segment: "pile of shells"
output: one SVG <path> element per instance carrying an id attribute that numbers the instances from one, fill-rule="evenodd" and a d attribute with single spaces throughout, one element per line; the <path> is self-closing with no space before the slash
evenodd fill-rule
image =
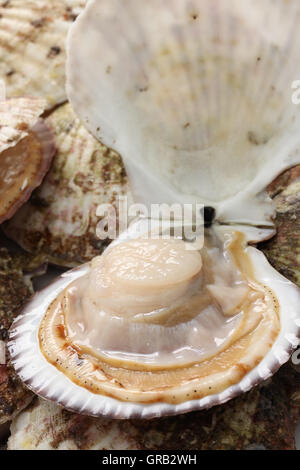
<path id="1" fill-rule="evenodd" d="M 10 423 L 9 449 L 250 449 L 258 446 L 267 449 L 295 449 L 295 428 L 300 415 L 300 374 L 290 358 L 300 341 L 299 223 L 300 111 L 292 101 L 292 82 L 299 76 L 300 8 L 298 0 L 252 0 L 154 1 L 126 0 L 79 0 L 11 0 L 0 5 L 0 82 L 5 84 L 6 96 L 0 102 L 0 352 L 0 442 L 6 443 Z M 102 204 L 112 207 L 118 219 L 118 201 L 123 198 L 149 209 L 156 204 L 204 207 L 204 219 L 199 222 L 203 235 L 202 244 L 170 232 L 170 237 L 155 237 L 149 229 L 149 219 L 139 216 L 116 240 L 99 238 L 96 231 L 101 218 L 96 208 Z M 174 228 L 174 221 L 162 217 L 164 230 Z M 36 278 L 48 270 L 42 291 Z M 49 266 L 72 269 L 58 276 Z M 153 224 L 161 229 L 161 220 L 152 219 Z M 175 220 L 183 230 L 186 222 Z"/>

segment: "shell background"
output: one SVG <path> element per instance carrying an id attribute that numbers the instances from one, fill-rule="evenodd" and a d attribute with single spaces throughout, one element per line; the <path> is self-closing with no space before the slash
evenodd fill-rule
<path id="1" fill-rule="evenodd" d="M 0 79 L 5 80 L 7 97 L 26 96 L 40 96 L 48 101 L 48 108 L 66 100 L 65 83 L 65 39 L 70 26 L 85 6 L 87 0 L 9 0 L 1 2 L 0 9 Z"/>
<path id="2" fill-rule="evenodd" d="M 24 98 L 20 98 L 16 99 L 12 99 L 0 102 L 0 152 L 2 152 L 8 148 L 17 144 L 22 139 L 28 135 L 28 132 L 33 125 L 37 123 L 39 117 L 43 112 L 46 106 L 46 101 L 42 99 Z"/>
<path id="3" fill-rule="evenodd" d="M 47 446 L 52 448 L 73 446 L 77 448 L 100 448 L 105 445 L 113 445 L 112 440 L 117 436 L 117 442 L 120 446 L 164 449 L 171 448 L 180 433 L 181 437 L 180 446 L 189 449 L 193 446 L 212 448 L 243 448 L 256 444 L 262 444 L 269 448 L 293 448 L 293 434 L 296 420 L 299 415 L 299 376 L 291 369 L 284 368 L 274 377 L 276 389 L 272 393 L 267 385 L 216 409 L 175 418 L 168 418 L 152 423 L 140 423 L 137 429 L 135 423 L 124 422 L 118 426 L 109 421 L 102 423 L 98 420 L 72 414 L 53 405 L 40 402 L 21 415 L 13 424 L 10 448 Z M 65 36 L 76 15 L 86 2 L 61 0 L 34 0 L 11 0 L 0 5 L 0 78 L 6 78 L 8 96 L 31 94 L 48 97 L 49 107 L 66 100 L 64 82 Z M 29 216 L 29 224 L 20 235 L 20 243 L 26 245 L 28 250 L 34 250 L 37 239 L 41 252 L 54 262 L 71 266 L 93 255 L 98 249 L 84 235 L 90 231 L 79 230 L 80 236 L 73 240 L 69 259 L 62 256 L 68 241 L 68 234 L 61 232 L 56 236 L 47 207 L 42 206 L 49 201 L 49 194 L 42 188 L 44 199 L 34 196 L 25 209 Z M 299 181 L 295 181 L 293 188 L 286 188 L 286 193 L 278 195 L 277 201 L 283 205 L 277 216 L 278 237 L 264 245 L 264 250 L 271 261 L 284 275 L 299 283 L 299 264 L 294 255 L 294 248 L 298 249 L 299 236 L 295 222 L 297 214 L 298 188 Z M 41 224 L 49 220 L 50 233 L 40 233 Z M 19 267 L 12 270 L 14 278 L 23 278 L 22 271 Z M 24 433 L 30 419 L 30 434 L 27 440 Z M 65 111 L 68 117 L 60 117 L 70 123 L 75 118 Z M 45 418 L 45 428 L 41 423 L 41 417 Z M 103 443 L 104 432 L 108 437 Z M 5 274 L 5 283 L 9 278 Z M 54 210 L 52 222 L 56 215 Z M 38 213 L 37 220 L 34 215 Z"/>
<path id="4" fill-rule="evenodd" d="M 48 109 L 47 123 L 54 129 L 58 150 L 50 172 L 44 183 L 6 228 L 7 233 L 28 251 L 40 254 L 55 264 L 70 267 L 80 264 L 101 253 L 108 241 L 102 244 L 96 236 L 96 225 L 99 220 L 96 216 L 96 208 L 100 203 L 111 202 L 120 194 L 128 194 L 127 180 L 120 157 L 103 146 L 90 135 L 75 116 L 68 103 L 58 110 L 54 108 L 66 101 L 65 79 L 66 39 L 69 28 L 86 4 L 86 0 L 11 0 L 0 5 L 0 79 L 5 80 L 7 96 L 38 96 L 48 100 L 43 103 L 43 110 Z"/>
<path id="5" fill-rule="evenodd" d="M 53 129 L 57 151 L 52 166 L 41 187 L 37 189 L 30 201 L 18 211 L 15 217 L 5 225 L 5 233 L 17 242 L 27 251 L 44 255 L 46 259 L 55 264 L 70 267 L 83 263 L 100 254 L 107 245 L 109 240 L 100 241 L 96 236 L 96 226 L 100 219 L 96 214 L 97 206 L 101 203 L 109 203 L 114 204 L 117 211 L 117 197 L 122 196 L 130 196 L 127 178 L 120 156 L 97 141 L 81 124 L 74 114 L 70 105 L 65 104 L 54 111 L 46 120 L 47 124 Z"/>
<path id="6" fill-rule="evenodd" d="M 297 166 L 281 175 L 270 187 L 269 191 L 276 204 L 276 220 L 275 220 L 277 232 L 275 236 L 267 242 L 261 244 L 261 248 L 264 252 L 273 266 L 285 276 L 300 286 L 300 271 L 299 267 L 300 261 L 300 227 L 299 223 L 300 219 L 300 166 Z"/>
<path id="7" fill-rule="evenodd" d="M 35 275 L 39 275 L 44 273 L 45 269 L 39 256 L 33 256 L 9 251 L 3 247 L 1 240 L 0 255 L 0 340 L 6 343 L 8 336 L 8 331 L 12 322 L 17 315 L 24 304 L 33 293 L 33 288 L 31 280 Z M 13 368 L 7 360 L 7 364 L 0 365 L 0 427 L 9 421 L 20 412 L 20 410 L 26 406 L 33 396 L 19 379 Z"/>

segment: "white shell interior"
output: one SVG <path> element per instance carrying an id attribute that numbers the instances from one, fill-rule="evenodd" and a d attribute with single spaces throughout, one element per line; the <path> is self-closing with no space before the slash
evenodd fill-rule
<path id="1" fill-rule="evenodd" d="M 298 288 L 271 267 L 262 253 L 253 247 L 247 247 L 246 251 L 255 267 L 255 278 L 261 283 L 275 291 L 280 307 L 281 331 L 271 350 L 256 368 L 249 372 L 239 383 L 228 388 L 222 393 L 209 396 L 199 400 L 192 400 L 176 405 L 164 403 L 144 404 L 122 402 L 105 396 L 94 394 L 88 390 L 77 385 L 48 362 L 40 350 L 38 336 L 39 327 L 48 307 L 57 296 L 61 292 L 76 279 L 86 274 L 90 268 L 86 265 L 64 274 L 32 299 L 18 319 L 14 323 L 9 344 L 9 349 L 13 363 L 22 380 L 36 393 L 47 399 L 52 400 L 75 412 L 97 416 L 103 415 L 120 419 L 133 418 L 152 418 L 165 415 L 173 415 L 195 410 L 206 408 L 225 402 L 237 395 L 250 389 L 257 384 L 271 376 L 279 367 L 289 359 L 291 351 L 298 345 L 300 332 L 300 293 Z M 225 226 L 217 229 L 221 231 L 229 228 Z M 251 233 L 252 237 L 258 237 L 259 233 L 255 234 Z"/>
<path id="2" fill-rule="evenodd" d="M 299 77 L 300 67 L 299 57 L 300 43 L 299 27 L 300 7 L 298 0 L 283 1 L 259 0 L 204 1 L 152 0 L 148 3 L 137 0 L 90 0 L 86 9 L 71 29 L 68 42 L 68 94 L 74 109 L 92 133 L 108 146 L 117 150 L 123 157 L 137 201 L 147 204 L 156 203 L 195 202 L 216 207 L 218 221 L 262 225 L 270 224 L 273 208 L 270 200 L 264 191 L 268 183 L 283 170 L 300 162 L 300 139 L 298 130 L 300 123 L 300 107 L 292 103 L 292 83 Z"/>

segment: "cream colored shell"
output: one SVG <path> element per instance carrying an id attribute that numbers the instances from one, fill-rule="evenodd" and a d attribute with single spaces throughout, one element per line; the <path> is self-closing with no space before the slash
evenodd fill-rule
<path id="1" fill-rule="evenodd" d="M 1 1 L 0 10 L 0 78 L 5 82 L 7 97 L 26 96 L 38 96 L 47 100 L 47 107 L 51 107 L 66 100 L 65 85 L 65 43 L 68 31 L 77 16 L 83 10 L 87 0 L 11 0 L 9 2 Z"/>
<path id="2" fill-rule="evenodd" d="M 1 153 L 8 148 L 14 146 L 22 139 L 27 136 L 29 131 L 37 123 L 39 116 L 44 112 L 47 102 L 41 98 L 17 98 L 15 99 L 9 99 L 4 101 L 0 101 L 0 153 Z"/>

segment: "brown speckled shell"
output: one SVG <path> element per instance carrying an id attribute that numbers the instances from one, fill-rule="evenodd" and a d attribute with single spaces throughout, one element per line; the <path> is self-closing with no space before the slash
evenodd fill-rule
<path id="1" fill-rule="evenodd" d="M 87 0 L 11 0 L 0 2 L 0 79 L 5 80 L 7 97 L 26 96 L 38 96 L 47 100 L 49 108 L 66 100 L 65 87 L 65 42 L 68 31 L 79 13 L 83 10 Z"/>
<path id="2" fill-rule="evenodd" d="M 0 218 L 0 223 L 10 219 L 18 210 L 21 207 L 27 202 L 35 188 L 39 186 L 48 171 L 55 153 L 55 147 L 52 130 L 47 126 L 43 120 L 39 120 L 31 129 L 32 133 L 41 145 L 41 159 L 36 167 L 34 175 L 27 181 L 25 188 L 23 188 L 24 178 L 20 174 L 18 181 L 18 190 L 13 199 L 9 201 L 8 206 L 1 207 Z M 13 151 L 17 153 L 20 143 L 13 148 Z"/>
<path id="3" fill-rule="evenodd" d="M 8 331 L 12 322 L 17 315 L 24 304 L 33 293 L 33 288 L 30 280 L 30 276 L 25 276 L 25 271 L 34 271 L 43 264 L 42 260 L 37 256 L 33 257 L 29 255 L 17 254 L 10 254 L 6 248 L 0 248 L 0 340 L 6 343 L 8 338 Z M 0 365 L 0 425 L 10 421 L 21 409 L 25 407 L 32 398 L 32 394 L 24 386 L 16 374 L 14 369 L 8 360 L 6 364 Z"/>
<path id="4" fill-rule="evenodd" d="M 38 252 L 54 264 L 72 267 L 88 261 L 101 253 L 110 240 L 101 241 L 96 236 L 96 228 L 100 218 L 96 216 L 97 206 L 102 203 L 113 203 L 117 210 L 117 197 L 126 195 L 131 199 L 126 174 L 120 156 L 103 145 L 93 138 L 81 124 L 74 114 L 70 105 L 66 104 L 53 112 L 46 120 L 47 124 L 53 129 L 57 151 L 50 170 L 41 187 L 36 191 L 31 199 L 5 227 L 6 234 L 17 242 L 26 250 L 34 253 Z"/>
<path id="5" fill-rule="evenodd" d="M 8 99 L 4 101 L 0 101 L 0 154 L 8 148 L 15 146 L 20 140 L 27 136 L 30 129 L 37 121 L 40 116 L 44 111 L 48 103 L 44 99 L 34 98 L 18 98 L 14 99 Z"/>
<path id="6" fill-rule="evenodd" d="M 299 285 L 300 285 L 300 166 L 296 166 L 282 175 L 270 185 L 269 190 L 270 194 L 273 198 L 276 205 L 276 217 L 275 221 L 277 233 L 270 241 L 263 243 L 260 247 L 263 251 L 272 265 L 287 278 Z"/>

